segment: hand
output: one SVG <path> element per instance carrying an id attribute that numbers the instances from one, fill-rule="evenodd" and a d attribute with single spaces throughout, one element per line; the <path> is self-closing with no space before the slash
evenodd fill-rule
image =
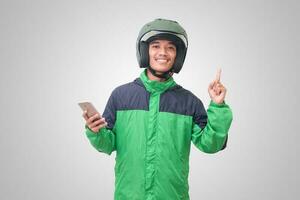
<path id="1" fill-rule="evenodd" d="M 90 117 L 87 116 L 87 111 L 84 111 L 82 116 L 83 116 L 86 121 L 86 125 L 95 133 L 98 133 L 100 129 L 106 126 L 107 126 L 107 121 L 106 123 L 105 118 L 101 117 L 99 113 L 96 114 Z"/>
<path id="2" fill-rule="evenodd" d="M 216 76 L 215 80 L 212 81 L 209 85 L 208 90 L 211 100 L 218 104 L 222 104 L 224 101 L 226 93 L 226 89 L 222 84 L 220 81 L 221 71 L 221 69 L 219 69 Z"/>

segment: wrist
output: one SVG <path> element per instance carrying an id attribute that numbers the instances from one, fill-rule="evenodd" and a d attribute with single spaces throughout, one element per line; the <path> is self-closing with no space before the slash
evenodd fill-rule
<path id="1" fill-rule="evenodd" d="M 220 102 L 216 102 L 213 100 L 211 100 L 210 105 L 214 106 L 221 107 L 227 104 L 224 103 L 226 102 L 224 101 Z"/>

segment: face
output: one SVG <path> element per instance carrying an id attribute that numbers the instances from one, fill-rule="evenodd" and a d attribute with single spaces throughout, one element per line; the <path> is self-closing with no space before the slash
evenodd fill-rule
<path id="1" fill-rule="evenodd" d="M 150 66 L 159 73 L 161 74 L 171 69 L 174 63 L 176 56 L 176 47 L 171 41 L 165 40 L 153 40 L 149 45 L 149 54 Z"/>

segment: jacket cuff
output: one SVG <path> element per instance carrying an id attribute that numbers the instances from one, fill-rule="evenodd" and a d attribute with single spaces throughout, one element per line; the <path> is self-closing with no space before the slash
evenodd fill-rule
<path id="1" fill-rule="evenodd" d="M 212 100 L 211 99 L 210 104 L 209 106 L 216 107 L 228 107 L 228 106 L 225 102 L 224 100 L 223 103 L 220 104 L 216 103 Z"/>
<path id="2" fill-rule="evenodd" d="M 98 132 L 94 132 L 86 125 L 85 124 L 86 132 L 87 136 L 92 136 L 100 134 L 103 134 L 103 131 L 104 133 L 106 128 L 105 127 L 101 128 Z"/>
<path id="3" fill-rule="evenodd" d="M 99 133 L 100 131 L 96 133 L 97 132 L 93 132 L 86 124 L 85 126 L 87 136 L 88 135 L 94 135 Z"/>

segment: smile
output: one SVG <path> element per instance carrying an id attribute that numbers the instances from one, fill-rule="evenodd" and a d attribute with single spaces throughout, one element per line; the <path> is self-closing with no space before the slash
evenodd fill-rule
<path id="1" fill-rule="evenodd" d="M 156 62 L 161 63 L 163 64 L 168 62 L 168 60 L 166 59 L 156 59 L 155 58 Z"/>

